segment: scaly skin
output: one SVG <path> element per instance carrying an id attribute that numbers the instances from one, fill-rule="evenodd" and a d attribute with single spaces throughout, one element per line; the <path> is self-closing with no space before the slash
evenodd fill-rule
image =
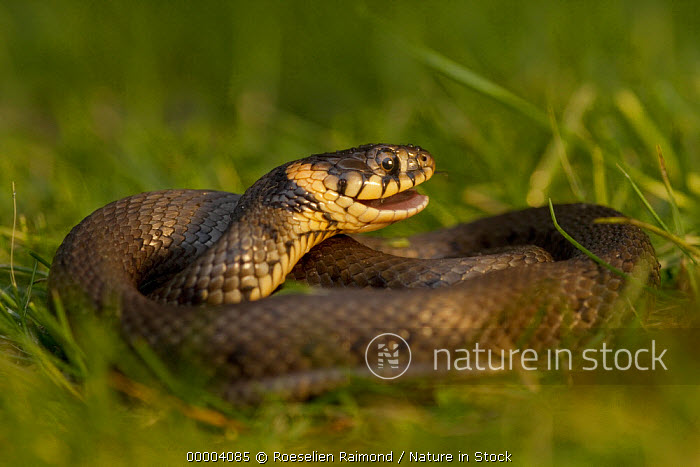
<path id="1" fill-rule="evenodd" d="M 479 342 L 482 348 L 507 349 L 521 346 L 536 349 L 555 347 L 565 340 L 569 348 L 583 345 L 591 329 L 620 323 L 624 314 L 619 298 L 625 291 L 625 281 L 578 252 L 555 230 L 547 209 L 528 209 L 410 238 L 411 246 L 429 258 L 459 256 L 451 259 L 408 259 L 377 252 L 342 235 L 321 243 L 333 235 L 370 231 L 420 212 L 428 200 L 405 191 L 431 177 L 434 170 L 433 156 L 414 146 L 371 145 L 291 162 L 271 171 L 241 196 L 220 192 L 173 190 L 140 194 L 118 201 L 96 211 L 72 230 L 56 253 L 48 285 L 61 296 L 69 311 L 93 307 L 100 311 L 116 310 L 122 331 L 129 341 L 145 340 L 173 366 L 195 364 L 211 378 L 211 387 L 233 401 L 251 400 L 270 390 L 298 399 L 317 394 L 346 380 L 349 375 L 370 375 L 364 364 L 364 351 L 379 332 L 394 332 L 407 340 L 414 356 L 407 375 L 428 372 L 435 348 L 461 348 Z M 595 218 L 619 215 L 609 208 L 587 205 L 564 205 L 554 207 L 561 226 L 600 258 L 628 273 L 637 272 L 645 282 L 657 280 L 658 264 L 648 237 L 634 226 L 593 224 Z M 318 285 L 352 287 L 306 295 L 267 296 L 292 272 L 293 277 Z M 365 286 L 405 290 L 356 290 Z"/>

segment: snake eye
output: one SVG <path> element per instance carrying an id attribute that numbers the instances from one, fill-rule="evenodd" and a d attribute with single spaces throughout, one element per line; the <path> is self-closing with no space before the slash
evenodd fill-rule
<path id="1" fill-rule="evenodd" d="M 397 156 L 392 152 L 386 152 L 380 155 L 379 164 L 388 174 L 394 174 L 398 172 L 400 165 Z"/>

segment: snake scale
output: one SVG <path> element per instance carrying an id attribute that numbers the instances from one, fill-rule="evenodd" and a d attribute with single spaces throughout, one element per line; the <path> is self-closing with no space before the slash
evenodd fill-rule
<path id="1" fill-rule="evenodd" d="M 580 345 L 592 330 L 619 323 L 627 281 L 588 258 L 556 232 L 548 208 L 526 209 L 412 237 L 401 248 L 381 246 L 376 239 L 358 241 L 346 235 L 374 230 L 419 213 L 429 200 L 412 189 L 432 176 L 436 164 L 431 154 L 417 146 L 377 144 L 312 156 L 282 165 L 261 178 L 242 195 L 214 191 L 170 190 L 139 194 L 112 203 L 94 212 L 71 231 L 55 254 L 48 286 L 62 300 L 73 319 L 89 308 L 117 318 L 122 333 L 131 343 L 144 342 L 176 368 L 199 368 L 212 388 L 231 401 L 255 399 L 271 391 L 292 398 L 306 398 L 341 384 L 353 375 L 370 375 L 364 361 L 367 346 L 378 333 L 391 332 L 404 338 L 413 352 L 408 375 L 428 372 L 434 348 L 461 348 L 476 342 L 487 348 L 502 349 L 524 346 L 535 349 L 555 347 L 565 340 L 569 346 Z M 627 273 L 642 270 L 642 281 L 655 282 L 659 266 L 647 235 L 633 225 L 593 224 L 596 218 L 620 215 L 612 209 L 592 204 L 555 205 L 556 218 L 564 229 L 599 258 Z M 271 295 L 288 277 L 336 289 L 314 289 L 309 293 Z"/>

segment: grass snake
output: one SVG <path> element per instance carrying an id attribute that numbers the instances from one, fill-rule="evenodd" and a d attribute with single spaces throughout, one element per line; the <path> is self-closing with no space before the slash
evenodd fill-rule
<path id="1" fill-rule="evenodd" d="M 436 166 L 433 157 L 421 147 L 378 144 L 311 156 L 282 165 L 261 178 L 242 195 L 215 191 L 172 190 L 144 193 L 119 200 L 95 211 L 69 233 L 55 255 L 48 284 L 74 317 L 89 309 L 117 318 L 123 335 L 131 342 L 145 342 L 174 367 L 199 367 L 213 389 L 232 401 L 255 399 L 270 391 L 294 398 L 306 398 L 342 383 L 354 375 L 370 375 L 364 359 L 368 344 L 380 333 L 389 332 L 402 336 L 412 349 L 409 375 L 430 373 L 433 348 L 460 348 L 479 342 L 483 348 L 506 349 L 521 346 L 536 349 L 580 345 L 593 330 L 620 322 L 627 281 L 588 258 L 556 232 L 548 208 L 527 209 L 411 237 L 399 248 L 374 239 L 358 240 L 344 235 L 374 230 L 419 213 L 429 200 L 412 188 L 430 178 Z M 558 223 L 585 247 L 611 265 L 629 274 L 640 269 L 643 281 L 656 281 L 659 267 L 648 237 L 633 225 L 593 224 L 596 218 L 620 215 L 608 207 L 583 204 L 555 205 Z M 288 277 L 335 289 L 314 289 L 310 294 L 272 294 Z"/>

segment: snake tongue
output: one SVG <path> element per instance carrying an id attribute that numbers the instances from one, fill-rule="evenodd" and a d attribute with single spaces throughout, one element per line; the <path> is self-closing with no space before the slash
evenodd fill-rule
<path id="1" fill-rule="evenodd" d="M 413 189 L 409 189 L 385 198 L 370 200 L 358 200 L 363 204 L 369 207 L 381 210 L 406 210 L 420 206 L 423 202 L 425 196 L 420 194 Z"/>

